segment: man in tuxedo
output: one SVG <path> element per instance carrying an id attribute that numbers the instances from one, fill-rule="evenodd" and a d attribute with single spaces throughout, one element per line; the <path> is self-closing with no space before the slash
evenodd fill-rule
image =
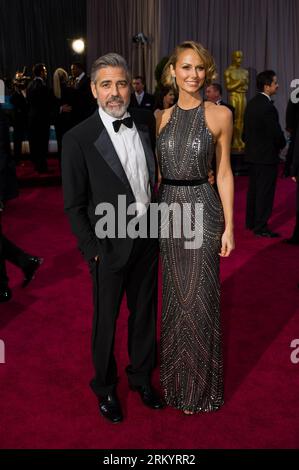
<path id="1" fill-rule="evenodd" d="M 134 91 L 131 95 L 130 105 L 130 109 L 133 108 L 144 108 L 149 110 L 154 111 L 155 101 L 154 96 L 146 92 L 145 91 L 145 79 L 141 76 L 135 76 L 132 81 L 132 86 Z"/>
<path id="2" fill-rule="evenodd" d="M 71 65 L 71 72 L 73 79 L 73 85 L 74 91 L 72 107 L 72 111 L 74 123 L 77 124 L 81 122 L 90 116 L 96 110 L 97 106 L 96 101 L 93 96 L 91 91 L 90 82 L 90 78 L 86 75 L 84 67 L 80 62 L 76 62 Z"/>
<path id="3" fill-rule="evenodd" d="M 155 365 L 158 244 L 156 239 L 146 238 L 131 238 L 118 217 L 124 216 L 126 223 L 133 218 L 126 212 L 131 203 L 139 203 L 141 208 L 140 217 L 148 217 L 148 207 L 153 197 L 156 171 L 155 162 L 149 130 L 153 124 L 154 118 L 151 113 L 139 110 L 132 110 L 131 116 L 127 111 L 130 99 L 130 80 L 127 64 L 122 57 L 114 53 L 110 53 L 96 60 L 92 67 L 91 80 L 92 92 L 98 103 L 99 107 L 92 116 L 66 133 L 63 140 L 62 163 L 62 174 L 65 209 L 69 217 L 72 229 L 77 238 L 80 250 L 88 263 L 93 280 L 94 316 L 92 338 L 92 349 L 95 375 L 90 385 L 99 400 L 100 413 L 114 424 L 123 420 L 121 407 L 116 393 L 117 377 L 117 367 L 114 355 L 115 326 L 122 298 L 125 291 L 130 314 L 128 324 L 128 348 L 130 363 L 126 369 L 130 387 L 139 393 L 144 404 L 153 409 L 163 408 L 162 401 L 151 385 L 151 373 Z M 115 235 L 105 234 L 103 228 L 98 228 L 100 218 L 94 213 L 99 203 L 107 203 L 115 209 Z M 118 196 L 125 198 L 124 208 L 120 207 Z M 118 232 L 125 229 L 124 234 Z"/>
<path id="4" fill-rule="evenodd" d="M 205 92 L 205 93 L 207 100 L 212 102 L 216 104 L 217 105 L 222 105 L 228 107 L 232 112 L 234 118 L 234 112 L 235 110 L 233 106 L 228 103 L 224 102 L 222 98 L 222 88 L 221 84 L 217 83 L 213 83 L 206 87 Z"/>
<path id="5" fill-rule="evenodd" d="M 34 79 L 30 83 L 27 89 L 28 113 L 28 128 L 29 142 L 31 158 L 38 173 L 44 173 L 48 171 L 47 161 L 50 123 L 50 114 L 53 101 L 49 90 L 46 84 L 47 74 L 47 70 L 44 64 L 40 63 L 35 65 L 33 69 Z"/>
<path id="6" fill-rule="evenodd" d="M 296 220 L 295 225 L 292 236 L 284 241 L 285 242 L 292 245 L 299 245 L 299 124 L 298 115 L 299 103 L 292 103 L 294 107 L 294 115 L 293 122 L 289 119 L 287 122 L 289 131 L 291 131 L 292 136 L 292 140 L 290 145 L 292 145 L 292 152 L 291 157 L 290 168 L 289 172 L 292 179 L 296 184 Z M 297 111 L 297 115 L 295 114 L 295 110 Z"/>
<path id="7" fill-rule="evenodd" d="M 257 95 L 249 101 L 245 111 L 244 120 L 244 130 L 243 137 L 245 144 L 245 159 L 250 164 L 249 175 L 249 185 L 247 195 L 246 222 L 246 227 L 254 232 L 258 236 L 272 238 L 280 236 L 268 228 L 268 221 L 272 212 L 278 170 L 279 156 L 280 150 L 284 148 L 286 141 L 282 130 L 280 126 L 278 113 L 270 97 L 277 93 L 278 85 L 277 78 L 275 72 L 271 70 L 267 70 L 257 74 Z"/>
<path id="8" fill-rule="evenodd" d="M 290 99 L 287 106 L 286 115 L 286 129 L 289 133 L 289 137 L 290 141 L 288 150 L 286 158 L 285 168 L 284 172 L 285 176 L 292 176 L 293 181 L 296 182 L 296 220 L 295 225 L 292 236 L 284 240 L 284 242 L 293 245 L 299 245 L 299 102 L 294 102 Z"/>

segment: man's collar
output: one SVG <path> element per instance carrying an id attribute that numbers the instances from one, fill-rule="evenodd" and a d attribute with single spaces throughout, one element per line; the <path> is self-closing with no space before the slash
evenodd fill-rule
<path id="1" fill-rule="evenodd" d="M 259 92 L 262 94 L 267 97 L 270 102 L 272 101 L 270 96 L 263 92 Z"/>
<path id="2" fill-rule="evenodd" d="M 110 115 L 106 112 L 100 107 L 98 108 L 99 114 L 100 116 L 103 122 L 103 123 L 112 125 L 113 121 L 120 119 L 123 119 L 130 116 L 130 115 L 127 110 L 122 117 L 114 117 Z"/>

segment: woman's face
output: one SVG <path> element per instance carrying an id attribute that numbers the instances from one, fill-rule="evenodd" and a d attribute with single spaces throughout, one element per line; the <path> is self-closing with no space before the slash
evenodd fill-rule
<path id="1" fill-rule="evenodd" d="M 193 94 L 199 91 L 199 89 L 203 86 L 205 79 L 206 73 L 203 61 L 197 53 L 192 49 L 187 49 L 179 53 L 177 62 L 174 69 L 171 65 L 171 72 L 173 76 L 175 76 L 177 85 L 180 93 L 183 91 L 190 94 Z"/>
<path id="2" fill-rule="evenodd" d="M 164 97 L 163 100 L 163 105 L 164 109 L 166 109 L 170 107 L 174 104 L 175 99 L 175 95 L 173 91 L 170 90 Z"/>

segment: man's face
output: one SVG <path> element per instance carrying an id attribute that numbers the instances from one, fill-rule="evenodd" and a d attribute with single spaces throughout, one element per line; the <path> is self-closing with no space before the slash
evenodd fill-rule
<path id="1" fill-rule="evenodd" d="M 132 84 L 134 91 L 138 93 L 139 94 L 144 90 L 144 86 L 141 79 L 133 79 Z"/>
<path id="2" fill-rule="evenodd" d="M 48 79 L 47 78 L 47 70 L 45 66 L 44 66 L 41 72 L 41 78 L 44 80 Z"/>
<path id="3" fill-rule="evenodd" d="M 129 105 L 130 99 L 130 90 L 129 81 L 126 72 L 123 68 L 109 66 L 98 70 L 96 77 L 96 81 L 91 83 L 91 87 L 93 95 L 97 100 L 99 106 L 109 115 L 116 118 L 121 118 L 125 113 Z"/>
<path id="4" fill-rule="evenodd" d="M 80 71 L 76 65 L 74 64 L 72 64 L 71 67 L 71 75 L 75 78 L 79 76 L 80 75 Z"/>
<path id="5" fill-rule="evenodd" d="M 272 80 L 271 85 L 265 85 L 264 88 L 265 93 L 266 93 L 270 96 L 275 95 L 277 91 L 279 86 L 278 83 L 277 77 L 275 75 Z"/>
<path id="6" fill-rule="evenodd" d="M 215 103 L 221 98 L 220 95 L 219 91 L 212 85 L 211 85 L 206 88 L 205 94 L 207 98 L 207 100 Z"/>

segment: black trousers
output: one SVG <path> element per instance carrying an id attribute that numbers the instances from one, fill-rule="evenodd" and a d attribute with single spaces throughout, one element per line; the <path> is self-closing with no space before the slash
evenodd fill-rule
<path id="1" fill-rule="evenodd" d="M 296 186 L 296 221 L 294 229 L 292 236 L 292 238 L 297 239 L 295 240 L 299 241 L 299 184 L 297 181 Z"/>
<path id="2" fill-rule="evenodd" d="M 275 192 L 278 169 L 278 165 L 276 164 L 267 165 L 263 164 L 250 164 L 249 171 L 249 183 L 247 195 L 246 220 L 246 227 L 256 232 L 262 231 L 268 228 L 268 221 L 272 213 Z"/>
<path id="3" fill-rule="evenodd" d="M 30 122 L 28 128 L 28 132 L 30 151 L 31 158 L 37 172 L 42 172 L 47 171 L 47 158 L 48 154 L 49 134 L 49 124 L 44 122 L 39 122 L 35 120 Z"/>
<path id="4" fill-rule="evenodd" d="M 9 280 L 7 274 L 5 262 L 9 261 L 18 267 L 22 269 L 26 267 L 28 260 L 29 255 L 21 249 L 15 245 L 2 234 L 0 234 L 0 288 L 6 288 Z"/>
<path id="5" fill-rule="evenodd" d="M 112 271 L 105 257 L 97 261 L 91 261 L 90 268 L 93 279 L 94 303 L 94 314 L 92 338 L 92 350 L 95 372 L 95 376 L 91 382 L 91 387 L 97 396 L 103 396 L 113 391 L 117 383 L 117 367 L 114 352 L 114 344 L 116 323 L 123 294 L 126 293 L 128 307 L 130 314 L 128 321 L 128 350 L 130 362 L 126 369 L 129 383 L 134 386 L 149 384 L 151 374 L 156 362 L 156 326 L 157 292 L 158 244 L 157 240 L 137 238 L 134 242 L 131 254 L 127 263 L 120 271 Z"/>

